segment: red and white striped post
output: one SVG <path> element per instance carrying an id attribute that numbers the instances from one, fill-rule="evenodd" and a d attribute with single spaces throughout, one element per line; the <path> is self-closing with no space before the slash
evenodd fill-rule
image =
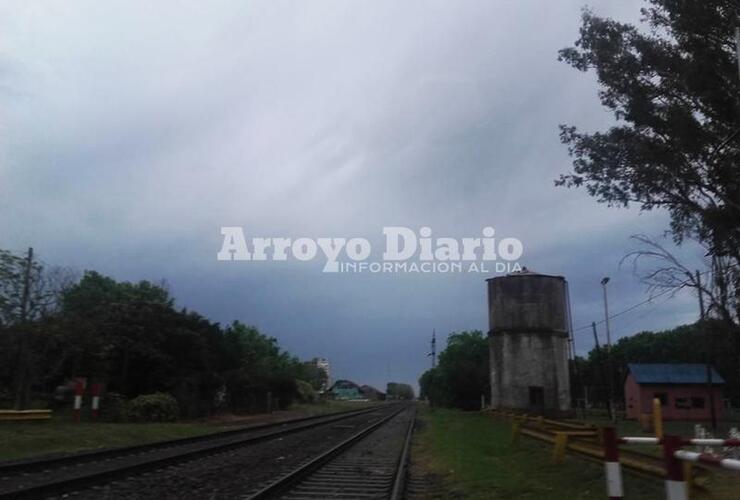
<path id="1" fill-rule="evenodd" d="M 665 435 L 661 441 L 663 446 L 664 457 L 666 470 L 666 500 L 688 500 L 688 490 L 683 471 L 683 466 L 681 460 L 677 457 L 677 453 L 680 449 L 682 445 L 682 440 L 679 436 Z"/>
<path id="2" fill-rule="evenodd" d="M 679 459 L 694 463 L 699 463 L 717 466 L 723 468 L 740 472 L 740 460 L 731 459 L 707 453 L 702 453 L 680 450 L 675 453 L 675 456 Z"/>
<path id="3" fill-rule="evenodd" d="M 623 499 L 623 485 L 621 467 L 619 460 L 619 451 L 617 435 L 614 427 L 603 427 L 603 433 L 605 468 L 605 472 L 607 487 L 607 495 L 610 500 Z"/>
<path id="4" fill-rule="evenodd" d="M 92 395 L 92 416 L 94 419 L 98 419 L 99 413 L 100 396 L 101 394 L 102 384 L 98 383 L 93 383 L 91 387 Z"/>
<path id="5" fill-rule="evenodd" d="M 84 392 L 84 383 L 80 380 L 75 381 L 75 391 L 73 413 L 73 419 L 76 421 L 80 421 L 82 401 L 83 396 Z"/>

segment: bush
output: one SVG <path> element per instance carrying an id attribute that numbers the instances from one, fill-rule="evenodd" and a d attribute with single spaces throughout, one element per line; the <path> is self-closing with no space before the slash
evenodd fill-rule
<path id="1" fill-rule="evenodd" d="M 102 396 L 100 403 L 100 415 L 103 420 L 111 422 L 123 422 L 127 420 L 128 416 L 128 411 L 126 398 L 122 394 L 114 392 L 108 392 Z"/>
<path id="2" fill-rule="evenodd" d="M 299 401 L 303 403 L 315 403 L 317 400 L 317 394 L 311 385 L 311 384 L 302 380 L 296 380 L 296 390 L 298 397 Z"/>
<path id="3" fill-rule="evenodd" d="M 177 420 L 179 413 L 179 406 L 176 399 L 172 395 L 165 393 L 155 393 L 153 394 L 141 395 L 131 400 L 128 404 L 128 417 L 131 421 L 140 422 L 171 422 Z"/>

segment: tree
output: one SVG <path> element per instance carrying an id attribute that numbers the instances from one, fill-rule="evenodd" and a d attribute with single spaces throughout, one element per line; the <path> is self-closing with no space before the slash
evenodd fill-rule
<path id="1" fill-rule="evenodd" d="M 386 395 L 387 399 L 404 400 L 413 400 L 415 395 L 413 388 L 409 384 L 393 382 L 387 382 Z"/>
<path id="2" fill-rule="evenodd" d="M 257 328 L 235 321 L 225 330 L 224 339 L 226 348 L 225 371 L 226 386 L 230 403 L 233 410 L 244 409 L 252 410 L 265 407 L 269 403 L 268 398 L 272 395 L 281 407 L 288 406 L 297 391 L 296 381 L 302 374 L 303 366 L 298 359 L 281 350 L 275 338 L 261 334 Z"/>
<path id="3" fill-rule="evenodd" d="M 321 368 L 317 363 L 317 359 L 315 357 L 313 360 L 302 363 L 301 370 L 300 379 L 310 384 L 314 391 L 319 391 L 327 388 L 328 376 L 325 369 Z"/>
<path id="4" fill-rule="evenodd" d="M 33 321 L 49 311 L 54 303 L 55 292 L 50 286 L 50 282 L 45 275 L 45 270 L 42 263 L 25 255 L 17 255 L 9 251 L 0 249 L 0 327 L 16 325 L 25 321 Z"/>
<path id="5" fill-rule="evenodd" d="M 676 255 L 655 239 L 644 235 L 633 235 L 632 239 L 640 243 L 640 248 L 627 254 L 621 261 L 631 260 L 634 271 L 642 283 L 647 284 L 650 294 L 675 293 L 684 288 L 691 288 L 701 295 L 706 307 L 707 315 L 723 321 L 731 329 L 736 329 L 740 320 L 740 269 L 734 266 L 730 257 L 713 255 L 707 248 L 706 270 L 702 273 L 688 267 Z"/>
<path id="6" fill-rule="evenodd" d="M 321 369 L 310 370 L 296 358 L 280 348 L 276 339 L 262 334 L 256 328 L 235 322 L 225 329 L 194 312 L 175 308 L 174 300 L 165 286 L 147 281 L 120 282 L 94 271 L 86 271 L 80 280 L 76 280 L 73 273 L 61 268 L 46 269 L 40 262 L 33 260 L 31 268 L 23 258 L 0 250 L 0 392 L 18 378 L 19 367 L 25 367 L 24 390 L 16 393 L 25 394 L 32 381 L 40 394 L 49 394 L 58 386 L 79 375 L 105 384 L 106 390 L 130 398 L 164 391 L 175 397 L 181 412 L 189 417 L 201 416 L 221 407 L 221 402 L 228 402 L 234 411 L 263 410 L 269 405 L 285 407 L 291 403 L 300 386 L 304 398 L 311 399 L 316 396 L 312 389 L 304 387 L 310 382 L 319 385 L 326 380 L 326 373 Z M 0 398 L 9 398 L 10 394 L 0 393 Z"/>
<path id="7" fill-rule="evenodd" d="M 644 331 L 628 337 L 621 338 L 613 345 L 610 354 L 615 367 L 615 387 L 621 387 L 627 372 L 627 363 L 704 363 L 708 353 L 707 335 L 711 335 L 714 348 L 712 364 L 726 380 L 725 395 L 733 400 L 736 405 L 740 398 L 740 373 L 736 366 L 737 360 L 731 338 L 726 332 L 727 324 L 721 321 L 708 320 L 704 326 L 699 322 L 693 324 L 680 326 L 673 329 L 659 332 Z M 605 394 L 597 394 L 607 386 L 603 379 L 599 364 L 604 361 L 605 352 L 592 349 L 586 358 L 576 358 L 582 378 L 591 388 L 591 394 L 602 400 Z M 581 394 L 582 388 L 577 386 L 576 393 Z"/>
<path id="8" fill-rule="evenodd" d="M 712 255 L 730 257 L 735 265 L 740 264 L 740 89 L 734 33 L 740 9 L 736 0 L 688 1 L 675 0 L 648 0 L 649 6 L 642 10 L 646 30 L 594 15 L 585 9 L 579 38 L 574 47 L 561 50 L 559 58 L 581 71 L 594 70 L 599 78 L 601 103 L 614 114 L 618 123 L 605 132 L 582 133 L 572 126 L 561 126 L 561 138 L 573 158 L 573 172 L 560 176 L 555 184 L 570 187 L 585 186 L 588 193 L 599 201 L 612 205 L 638 204 L 643 211 L 661 207 L 670 212 L 672 237 L 679 244 L 689 235 L 706 244 Z"/>
<path id="9" fill-rule="evenodd" d="M 29 248 L 28 253 L 22 256 L 0 248 L 0 346 L 4 355 L 2 359 L 5 370 L 0 372 L 0 380 L 10 385 L 15 381 L 15 409 L 25 409 L 28 401 L 34 366 L 38 367 L 37 352 L 45 350 L 43 333 L 39 328 L 56 309 L 61 291 L 71 283 L 73 273 L 67 269 L 59 268 L 48 269 L 39 261 L 33 258 L 33 250 Z"/>
<path id="10" fill-rule="evenodd" d="M 480 400 L 481 394 L 490 394 L 488 339 L 481 331 L 467 331 L 453 333 L 448 336 L 446 348 L 440 353 L 438 366 L 424 373 L 419 382 L 422 397 L 428 398 L 434 405 L 451 406 L 466 409 L 480 408 Z"/>

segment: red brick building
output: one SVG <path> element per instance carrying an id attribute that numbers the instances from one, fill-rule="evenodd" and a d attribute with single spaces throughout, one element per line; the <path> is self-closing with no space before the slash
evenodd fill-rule
<path id="1" fill-rule="evenodd" d="M 662 411 L 664 420 L 706 420 L 710 418 L 710 412 L 706 364 L 640 364 L 634 363 L 628 365 L 629 371 L 625 381 L 624 392 L 627 418 L 637 419 L 641 413 L 652 413 L 653 398 L 661 399 Z M 713 367 L 712 372 L 712 391 L 717 418 L 723 417 L 724 412 L 722 390 L 725 381 Z"/>

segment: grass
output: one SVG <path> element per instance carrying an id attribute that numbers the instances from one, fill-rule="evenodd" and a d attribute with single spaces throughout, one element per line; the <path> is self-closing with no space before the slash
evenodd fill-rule
<path id="1" fill-rule="evenodd" d="M 510 424 L 492 419 L 479 413 L 442 409 L 431 410 L 424 407 L 419 411 L 423 424 L 416 437 L 414 460 L 443 482 L 448 498 L 491 499 L 521 498 L 554 500 L 601 499 L 605 498 L 605 483 L 602 467 L 568 455 L 563 464 L 556 465 L 551 462 L 551 447 L 523 437 L 517 446 L 512 444 Z M 637 500 L 660 498 L 664 496 L 661 481 L 636 478 L 625 474 L 625 497 Z"/>
<path id="2" fill-rule="evenodd" d="M 58 413 L 50 421 L 20 422 L 0 422 L 0 460 L 12 460 L 43 455 L 67 453 L 101 448 L 127 446 L 174 439 L 211 433 L 233 427 L 217 420 L 213 422 L 199 421 L 168 423 L 103 423 L 84 421 L 77 423 L 71 421 L 69 415 Z M 293 405 L 289 410 L 289 418 L 321 414 L 368 407 L 377 403 L 341 401 L 323 401 L 315 404 Z M 252 415 L 253 421 L 244 421 L 239 425 L 249 425 L 260 422 L 268 415 Z M 279 411 L 272 415 L 277 416 Z"/>
<path id="3" fill-rule="evenodd" d="M 200 423 L 150 423 L 146 424 L 74 422 L 64 419 L 54 419 L 50 421 L 24 422 L 0 422 L 0 460 L 10 460 L 42 455 L 73 452 L 98 448 L 124 446 L 205 434 L 221 430 L 221 427 Z"/>
<path id="4" fill-rule="evenodd" d="M 354 401 L 332 400 L 320 400 L 319 402 L 311 404 L 297 404 L 291 405 L 290 410 L 293 411 L 298 411 L 310 415 L 322 414 L 349 410 L 366 408 L 377 405 L 379 402 L 369 401 Z"/>

